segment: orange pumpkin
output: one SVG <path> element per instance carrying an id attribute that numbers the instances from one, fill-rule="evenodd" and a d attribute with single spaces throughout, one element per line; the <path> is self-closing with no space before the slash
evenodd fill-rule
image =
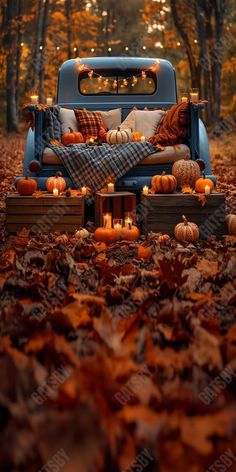
<path id="1" fill-rule="evenodd" d="M 117 231 L 113 228 L 108 228 L 100 227 L 96 229 L 94 235 L 94 239 L 98 242 L 112 243 L 118 240 L 119 240 L 119 235 Z"/>
<path id="2" fill-rule="evenodd" d="M 159 238 L 159 242 L 162 243 L 166 244 L 170 242 L 171 239 L 169 235 L 165 234 L 164 235 L 160 235 Z"/>
<path id="3" fill-rule="evenodd" d="M 64 191 L 67 185 L 65 179 L 60 175 L 62 175 L 61 172 L 57 172 L 55 176 L 51 177 L 48 178 L 46 182 L 46 188 L 49 192 L 53 193 L 53 189 L 57 188 L 60 193 Z"/>
<path id="4" fill-rule="evenodd" d="M 166 175 L 165 171 L 164 173 L 163 171 L 162 175 L 157 175 L 152 177 L 151 186 L 152 184 L 152 189 L 157 193 L 173 193 L 176 189 L 177 185 L 177 181 L 174 175 Z"/>
<path id="5" fill-rule="evenodd" d="M 210 179 L 205 178 L 205 177 L 204 173 L 203 176 L 196 181 L 195 185 L 195 189 L 196 191 L 201 193 L 205 193 L 205 187 L 208 186 L 209 186 L 211 191 L 214 189 L 214 184 L 212 180 Z"/>
<path id="6" fill-rule="evenodd" d="M 186 241 L 187 242 L 194 242 L 198 240 L 199 238 L 199 230 L 198 226 L 194 223 L 188 221 L 184 215 L 182 217 L 183 221 L 175 226 L 174 230 L 174 234 L 177 240 L 180 242 Z"/>
<path id="7" fill-rule="evenodd" d="M 17 186 L 18 193 L 23 196 L 30 196 L 36 191 L 37 187 L 37 182 L 33 179 L 29 178 L 29 171 L 27 171 L 26 176 L 19 180 Z"/>
<path id="8" fill-rule="evenodd" d="M 68 146 L 66 145 L 77 143 L 83 143 L 84 141 L 84 139 L 82 133 L 78 132 L 74 132 L 71 127 L 70 129 L 69 127 L 70 131 L 70 132 L 62 135 L 62 141 L 63 145 Z"/>
<path id="9" fill-rule="evenodd" d="M 131 227 L 128 227 L 126 226 L 121 229 L 120 232 L 121 239 L 128 241 L 136 241 L 139 237 L 140 233 L 138 228 L 136 226 L 132 225 L 129 226 Z"/>
<path id="10" fill-rule="evenodd" d="M 137 255 L 138 259 L 142 259 L 149 260 L 152 258 L 152 250 L 149 246 L 145 246 L 143 243 L 142 245 L 138 246 Z"/>
<path id="11" fill-rule="evenodd" d="M 140 142 L 141 140 L 142 135 L 143 137 L 142 133 L 141 133 L 138 131 L 133 131 L 132 134 L 132 141 L 135 142 Z"/>

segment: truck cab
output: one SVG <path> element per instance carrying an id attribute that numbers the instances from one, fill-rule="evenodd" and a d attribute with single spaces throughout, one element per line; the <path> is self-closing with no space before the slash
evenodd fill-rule
<path id="1" fill-rule="evenodd" d="M 176 83 L 176 76 L 174 68 L 168 60 L 155 58 L 110 57 L 94 57 L 90 58 L 77 58 L 65 61 L 58 72 L 58 85 L 56 105 L 68 109 L 85 109 L 93 111 L 103 111 L 120 107 L 122 122 L 134 107 L 141 110 L 168 109 L 178 101 Z M 145 185 L 149 185 L 153 175 L 160 174 L 164 171 L 170 172 L 174 161 L 183 158 L 189 158 L 195 160 L 201 157 L 205 162 L 207 175 L 211 175 L 210 157 L 207 133 L 204 125 L 199 116 L 202 104 L 197 105 L 191 104 L 191 123 L 189 135 L 185 145 L 184 155 L 177 149 L 169 149 L 150 156 L 133 168 L 116 183 L 117 190 L 127 190 L 138 191 Z M 37 174 L 31 173 L 33 177 L 37 179 L 39 188 L 45 189 L 46 179 L 60 170 L 67 181 L 69 186 L 74 187 L 66 170 L 52 150 L 48 148 L 44 138 L 45 122 L 44 116 L 45 112 L 34 105 L 28 106 L 35 116 L 35 130 L 30 129 L 27 138 L 24 161 L 24 174 L 28 168 L 31 161 L 36 159 L 40 164 L 40 169 Z M 133 79 L 138 77 L 138 81 Z"/>

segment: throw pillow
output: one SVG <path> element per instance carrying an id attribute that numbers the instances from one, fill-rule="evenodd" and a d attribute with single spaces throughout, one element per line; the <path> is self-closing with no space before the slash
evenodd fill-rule
<path id="1" fill-rule="evenodd" d="M 93 136 L 98 136 L 99 131 L 101 128 L 105 128 L 105 124 L 104 123 L 100 112 L 94 112 L 83 110 L 74 110 L 78 125 L 78 130 L 82 133 L 85 140 Z"/>
<path id="2" fill-rule="evenodd" d="M 151 111 L 147 110 L 132 110 L 126 118 L 121 125 L 121 129 L 125 129 L 129 128 L 133 130 L 138 131 L 148 139 L 155 134 L 158 125 L 165 114 L 165 112 L 161 110 L 157 110 Z"/>

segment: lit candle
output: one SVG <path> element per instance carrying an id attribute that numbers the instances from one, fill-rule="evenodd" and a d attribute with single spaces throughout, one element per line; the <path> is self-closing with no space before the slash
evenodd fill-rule
<path id="1" fill-rule="evenodd" d="M 106 213 L 108 214 L 104 214 L 103 217 L 103 224 L 105 228 L 110 229 L 112 228 L 112 214 L 110 213 Z"/>
<path id="2" fill-rule="evenodd" d="M 82 186 L 82 190 L 81 188 L 82 195 L 86 195 L 87 193 L 87 189 L 85 186 L 83 188 Z"/>
<path id="3" fill-rule="evenodd" d="M 211 189 L 210 186 L 206 185 L 205 188 L 205 194 L 208 195 L 211 193 Z"/>
<path id="4" fill-rule="evenodd" d="M 52 106 L 53 104 L 53 98 L 51 97 L 47 97 L 46 100 L 46 105 L 48 106 Z"/>
<path id="5" fill-rule="evenodd" d="M 198 101 L 199 99 L 199 90 L 195 88 L 193 88 L 192 90 L 191 88 L 190 97 L 191 101 L 194 102 Z"/>
<path id="6" fill-rule="evenodd" d="M 148 195 L 149 191 L 149 190 L 148 186 L 144 186 L 143 189 L 143 193 L 144 195 Z"/>
<path id="7" fill-rule="evenodd" d="M 39 102 L 39 96 L 37 95 L 32 95 L 31 98 L 31 104 L 38 104 Z"/>
<path id="8" fill-rule="evenodd" d="M 121 231 L 123 224 L 123 220 L 121 219 L 115 218 L 117 219 L 113 219 L 113 226 L 116 231 L 119 232 Z"/>
<path id="9" fill-rule="evenodd" d="M 182 97 L 181 95 L 181 102 L 184 103 L 188 102 L 188 96 L 183 95 Z"/>
<path id="10" fill-rule="evenodd" d="M 89 144 L 94 144 L 94 138 L 91 137 L 89 140 Z"/>
<path id="11" fill-rule="evenodd" d="M 53 191 L 53 196 L 58 196 L 59 194 L 59 190 L 56 188 L 54 188 Z"/>
<path id="12" fill-rule="evenodd" d="M 143 142 L 146 140 L 145 136 L 141 136 L 140 141 Z"/>
<path id="13" fill-rule="evenodd" d="M 115 189 L 114 184 L 115 183 L 110 182 L 109 184 L 108 182 L 107 189 L 107 190 L 109 193 L 113 193 Z"/>
<path id="14" fill-rule="evenodd" d="M 133 222 L 132 218 L 129 216 L 128 215 L 125 219 L 125 223 L 124 221 L 125 227 L 130 228 Z"/>

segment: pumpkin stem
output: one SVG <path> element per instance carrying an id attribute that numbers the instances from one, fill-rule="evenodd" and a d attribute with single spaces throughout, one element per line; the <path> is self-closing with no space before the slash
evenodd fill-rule
<path id="1" fill-rule="evenodd" d="M 182 217 L 184 225 L 188 225 L 188 221 L 186 217 L 183 215 L 182 216 Z"/>
<path id="2" fill-rule="evenodd" d="M 26 178 L 27 181 L 29 178 L 30 172 L 31 171 L 27 170 L 25 178 Z"/>
<path id="3" fill-rule="evenodd" d="M 61 177 L 62 175 L 63 174 L 59 171 L 57 172 L 56 173 L 55 178 Z"/>
<path id="4" fill-rule="evenodd" d="M 117 130 L 120 131 L 120 126 L 119 127 L 118 125 Z"/>
<path id="5" fill-rule="evenodd" d="M 162 173 L 162 176 L 166 175 L 166 172 L 164 170 Z"/>
<path id="6" fill-rule="evenodd" d="M 70 133 L 73 133 L 74 132 L 72 128 L 70 127 L 68 127 L 70 131 Z"/>
<path id="7" fill-rule="evenodd" d="M 205 177 L 205 173 L 206 172 L 202 171 L 202 178 L 205 179 L 206 175 Z"/>

